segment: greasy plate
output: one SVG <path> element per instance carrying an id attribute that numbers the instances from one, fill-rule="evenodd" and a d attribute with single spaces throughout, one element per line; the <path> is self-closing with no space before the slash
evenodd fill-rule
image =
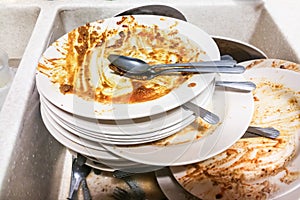
<path id="1" fill-rule="evenodd" d="M 107 59 L 103 57 L 103 52 L 106 48 L 101 49 L 97 48 L 106 42 L 109 43 L 112 38 L 116 39 L 121 31 L 132 25 L 132 20 L 129 24 L 121 17 L 117 17 L 94 22 L 78 28 L 60 38 L 47 49 L 41 58 L 36 76 L 36 80 L 38 91 L 48 99 L 52 103 L 64 110 L 80 116 L 99 119 L 120 119 L 139 118 L 165 112 L 174 108 L 190 100 L 204 90 L 214 77 L 214 74 L 208 74 L 194 75 L 186 81 L 177 86 L 168 93 L 157 99 L 134 103 L 118 103 L 93 101 L 90 97 L 96 98 L 98 93 L 90 89 L 92 83 L 97 85 L 100 77 L 104 74 L 106 79 L 124 90 L 121 91 L 115 90 L 104 90 L 109 92 L 113 95 L 126 92 L 132 81 L 127 78 L 114 75 L 108 66 Z M 134 16 L 136 22 L 140 25 L 160 30 L 167 30 L 179 35 L 187 38 L 201 48 L 198 60 L 220 60 L 219 50 L 210 36 L 194 25 L 178 20 L 172 18 L 156 16 Z M 68 73 L 57 73 L 57 70 L 67 68 L 77 67 L 84 67 L 84 71 L 78 73 L 79 78 L 73 77 L 69 77 Z M 57 83 L 52 83 L 58 80 L 69 81 L 73 79 L 80 89 L 74 88 L 67 84 L 62 87 Z M 72 37 L 76 37 L 82 30 L 86 31 L 90 40 L 84 43 L 85 35 L 75 41 Z M 83 54 L 80 58 L 76 58 L 70 59 L 70 55 L 76 54 L 76 52 Z M 79 63 L 75 64 L 63 65 L 76 59 Z M 67 92 L 74 90 L 79 91 L 78 95 Z M 91 37 L 93 33 L 97 33 L 99 37 Z M 94 44 L 95 40 L 99 40 L 100 35 L 102 40 Z M 166 76 L 168 84 L 172 79 Z M 74 45 L 74 49 L 64 49 Z M 66 91 L 65 95 L 61 92 L 61 88 Z M 98 54 L 102 55 L 101 59 L 97 59 Z M 133 18 L 128 16 L 124 18 L 130 20 Z M 158 78 L 157 82 L 161 83 L 162 79 Z M 85 62 L 87 56 L 91 60 Z M 58 69 L 53 63 L 60 66 Z M 81 44 L 76 46 L 76 41 Z"/>
<path id="2" fill-rule="evenodd" d="M 213 99 L 214 112 L 221 117 L 222 121 L 211 134 L 206 135 L 202 138 L 198 139 L 194 139 L 198 131 L 193 131 L 189 132 L 190 129 L 184 130 L 185 134 L 161 145 L 151 144 L 136 146 L 125 146 L 125 147 L 110 145 L 102 145 L 107 149 L 120 156 L 133 161 L 152 165 L 169 166 L 175 166 L 193 163 L 209 158 L 223 151 L 233 144 L 244 134 L 251 120 L 253 112 L 253 97 L 251 93 L 243 93 L 232 91 L 225 91 L 221 88 L 216 88 Z M 221 80 L 244 80 L 243 76 L 239 75 L 221 75 Z M 175 143 L 171 144 L 173 140 Z"/>
<path id="3" fill-rule="evenodd" d="M 172 172 L 179 183 L 189 192 L 202 199 L 229 199 L 238 198 L 242 199 L 246 198 L 251 199 L 278 199 L 288 193 L 300 187 L 300 158 L 299 153 L 300 125 L 299 114 L 300 116 L 299 97 L 300 85 L 297 84 L 300 78 L 299 74 L 295 72 L 287 70 L 282 70 L 285 68 L 292 68 L 297 71 L 300 69 L 298 64 L 285 61 L 269 59 L 270 60 L 259 60 L 243 63 L 244 66 L 250 68 L 257 67 L 257 69 L 248 70 L 245 74 L 246 78 L 253 81 L 257 84 L 257 88 L 254 93 L 255 105 L 255 112 L 251 124 L 258 126 L 272 126 L 280 130 L 281 134 L 278 139 L 274 140 L 263 138 L 247 138 L 240 140 L 223 153 L 201 163 L 197 163 L 191 165 L 176 167 L 171 167 Z M 282 69 L 273 69 L 267 67 L 282 68 Z M 222 180 L 217 177 L 223 176 Z M 233 156 L 238 154 L 238 158 Z"/>

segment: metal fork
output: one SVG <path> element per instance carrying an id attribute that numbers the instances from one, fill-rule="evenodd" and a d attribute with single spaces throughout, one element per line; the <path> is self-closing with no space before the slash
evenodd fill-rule
<path id="1" fill-rule="evenodd" d="M 200 117 L 210 124 L 214 124 L 218 123 L 219 119 L 219 117 L 213 113 L 191 102 L 188 102 L 181 106 L 185 109 L 190 110 L 195 113 L 195 115 Z M 243 137 L 247 137 L 260 136 L 269 138 L 273 139 L 277 138 L 280 134 L 280 131 L 272 127 L 261 127 L 249 126 L 247 130 L 246 131 L 247 135 L 246 133 Z"/>
<path id="2" fill-rule="evenodd" d="M 130 188 L 132 192 L 132 194 L 135 200 L 144 200 L 145 198 L 145 193 L 137 184 L 131 177 L 132 174 L 133 176 L 133 173 L 124 172 L 119 170 L 115 170 L 113 173 L 113 176 L 116 178 L 122 179 Z"/>
<path id="3" fill-rule="evenodd" d="M 67 199 L 71 200 L 75 200 L 78 199 L 78 195 L 77 193 L 80 186 L 81 184 L 83 189 L 84 200 L 91 200 L 91 196 L 86 181 L 86 175 L 87 177 L 91 170 L 91 169 L 89 166 L 85 165 L 86 158 L 79 154 L 76 156 L 78 157 L 73 159 L 72 168 L 71 183 L 70 187 L 69 196 Z"/>
<path id="4" fill-rule="evenodd" d="M 112 195 L 115 200 L 130 200 L 131 198 L 131 196 L 129 192 L 117 186 L 114 190 L 113 193 L 113 195 Z"/>

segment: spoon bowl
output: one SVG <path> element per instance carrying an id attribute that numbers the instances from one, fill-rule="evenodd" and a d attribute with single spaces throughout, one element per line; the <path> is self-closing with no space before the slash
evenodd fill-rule
<path id="1" fill-rule="evenodd" d="M 110 67 L 115 73 L 123 75 L 127 77 L 136 79 L 145 80 L 151 79 L 157 76 L 167 74 L 169 75 L 177 72 L 194 73 L 224 73 L 239 74 L 244 72 L 245 68 L 242 66 L 237 66 L 235 60 L 231 60 L 209 61 L 199 62 L 185 63 L 163 64 L 153 65 L 149 65 L 144 61 L 139 59 L 115 54 L 108 55 L 108 59 L 111 63 Z"/>
<path id="2" fill-rule="evenodd" d="M 131 57 L 114 54 L 110 54 L 107 59 L 116 67 L 111 69 L 115 70 L 114 71 L 127 73 L 140 75 L 138 74 L 146 73 L 152 70 L 161 69 L 168 69 L 166 70 L 173 69 L 187 67 L 198 69 L 197 71 L 201 73 L 203 69 L 207 69 L 202 72 L 206 72 L 208 68 L 215 69 L 232 68 L 236 65 L 236 61 L 234 60 L 228 59 L 217 61 L 205 61 L 201 62 L 181 63 L 165 64 L 149 65 L 144 61 L 140 59 Z M 215 72 L 215 70 L 212 71 Z"/>
<path id="3" fill-rule="evenodd" d="M 237 66 L 233 68 L 207 68 L 200 69 L 198 68 L 177 68 L 165 69 L 158 71 L 150 70 L 146 72 L 142 73 L 138 73 L 122 72 L 119 71 L 118 74 L 120 74 L 124 76 L 132 79 L 143 80 L 150 80 L 158 76 L 162 75 L 166 75 L 181 76 L 188 73 L 198 74 L 201 73 L 223 73 L 240 74 L 244 72 L 245 68 L 242 66 Z M 181 73 L 177 74 L 179 73 L 177 72 L 183 72 Z"/>
<path id="4" fill-rule="evenodd" d="M 125 56 L 113 54 L 111 54 L 108 56 L 108 60 L 118 69 L 125 72 L 138 73 L 143 73 L 151 69 L 152 66 L 148 65 L 147 63 L 142 60 L 136 58 Z"/>

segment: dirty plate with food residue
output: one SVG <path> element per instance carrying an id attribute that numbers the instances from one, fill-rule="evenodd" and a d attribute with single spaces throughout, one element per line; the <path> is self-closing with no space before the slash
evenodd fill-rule
<path id="1" fill-rule="evenodd" d="M 223 88 L 217 87 L 214 92 L 212 100 L 213 101 L 212 109 L 221 119 L 221 123 L 217 125 L 211 125 L 198 118 L 190 125 L 173 135 L 167 138 L 151 143 L 129 146 L 107 145 L 103 145 L 103 147 L 117 155 L 133 161 L 151 165 L 168 166 L 175 166 L 193 163 L 209 158 L 225 150 L 233 144 L 244 134 L 248 127 L 252 118 L 254 105 L 253 101 L 253 97 L 251 93 L 243 93 L 235 91 L 227 91 Z M 234 75 L 222 74 L 219 80 L 225 80 L 242 81 L 246 79 L 241 75 Z"/>
<path id="2" fill-rule="evenodd" d="M 172 172 L 177 181 L 189 192 L 198 197 L 205 200 L 220 199 L 277 199 L 292 191 L 300 187 L 300 150 L 298 145 L 300 137 L 300 86 L 298 83 L 300 79 L 299 73 L 287 70 L 273 68 L 277 62 L 260 60 L 262 61 L 245 62 L 244 66 L 250 68 L 259 63 L 265 66 L 262 68 L 256 68 L 248 70 L 245 74 L 246 78 L 256 83 L 257 87 L 254 94 L 255 109 L 251 124 L 252 125 L 264 127 L 272 126 L 280 131 L 280 136 L 275 139 L 270 139 L 261 137 L 247 138 L 243 138 L 239 140 L 232 146 L 225 151 L 205 161 L 184 166 L 175 167 L 171 167 Z"/>
<path id="3" fill-rule="evenodd" d="M 60 38 L 49 47 L 42 56 L 38 65 L 36 78 L 37 88 L 49 101 L 65 111 L 84 117 L 100 119 L 112 119 L 116 120 L 143 117 L 165 112 L 177 107 L 193 98 L 206 88 L 214 77 L 214 73 L 192 75 L 186 74 L 167 76 L 160 76 L 147 81 L 134 80 L 115 74 L 109 67 L 110 63 L 107 58 L 109 54 L 120 54 L 143 59 L 150 64 L 220 60 L 220 54 L 216 44 L 209 35 L 197 27 L 189 23 L 171 18 L 158 16 L 138 15 L 140 16 L 125 16 L 96 21 L 77 28 Z"/>

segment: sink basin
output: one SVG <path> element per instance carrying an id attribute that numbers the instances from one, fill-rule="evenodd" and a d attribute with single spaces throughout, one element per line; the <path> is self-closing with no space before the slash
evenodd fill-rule
<path id="1" fill-rule="evenodd" d="M 285 37 L 268 12 L 260 3 L 254 4 L 216 5 L 215 6 L 207 5 L 198 6 L 182 5 L 176 6 L 186 17 L 188 21 L 198 26 L 213 36 L 221 36 L 243 41 L 244 42 L 249 43 L 257 47 L 263 51 L 271 58 L 276 58 L 299 62 L 297 55 L 291 47 Z M 99 8 L 86 8 L 62 10 L 59 14 L 62 21 L 63 30 L 66 33 L 77 27 L 86 23 L 113 16 L 129 7 L 116 6 L 112 8 L 109 6 L 103 6 Z M 85 15 L 84 13 L 89 13 L 89 15 Z"/>
<path id="2" fill-rule="evenodd" d="M 0 46 L 4 46 L 10 57 L 10 63 L 19 68 L 6 103 L 0 114 L 0 156 L 2 160 L 0 164 L 0 184 L 1 190 L 0 199 L 66 199 L 68 195 L 71 169 L 71 154 L 49 134 L 41 119 L 40 112 L 39 96 L 35 86 L 35 69 L 39 58 L 49 43 L 54 41 L 71 30 L 88 22 L 113 16 L 129 8 L 138 6 L 135 4 L 106 1 L 97 3 L 93 2 L 93 8 L 88 3 L 70 3 L 62 1 L 39 1 L 37 6 L 19 5 L 11 4 L 7 7 L 0 7 L 0 23 L 1 27 L 0 38 Z M 272 15 L 259 0 L 244 4 L 238 1 L 234 3 L 223 4 L 224 0 L 219 4 L 209 4 L 205 1 L 200 1 L 194 4 L 186 4 L 176 0 L 172 6 L 180 10 L 187 17 L 188 21 L 200 27 L 212 35 L 228 37 L 249 43 L 261 49 L 270 57 L 299 62 L 300 55 L 292 47 L 280 28 L 273 19 Z"/>
<path id="3" fill-rule="evenodd" d="M 39 7 L 32 6 L 22 7 L 18 6 L 14 6 L 10 7 L 0 6 L 0 24 L 1 28 L 0 37 L 0 48 L 7 52 L 9 56 L 9 62 L 10 66 L 14 67 L 18 67 L 20 61 L 23 55 L 30 38 L 38 17 L 40 11 Z"/>

